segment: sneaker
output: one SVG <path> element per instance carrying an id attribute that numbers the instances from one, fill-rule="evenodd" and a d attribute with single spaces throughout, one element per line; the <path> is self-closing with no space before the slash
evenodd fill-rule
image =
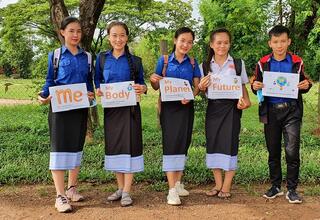
<path id="1" fill-rule="evenodd" d="M 167 204 L 172 205 L 180 205 L 181 203 L 181 201 L 178 194 L 176 190 L 176 188 L 172 188 L 171 190 L 170 188 L 167 198 Z"/>
<path id="2" fill-rule="evenodd" d="M 188 196 L 189 194 L 189 192 L 185 189 L 184 188 L 184 184 L 181 184 L 180 181 L 177 181 L 175 185 L 175 188 L 179 196 Z"/>
<path id="3" fill-rule="evenodd" d="M 84 200 L 84 198 L 81 194 L 77 193 L 79 192 L 77 191 L 75 186 L 71 186 L 71 188 L 70 186 L 68 190 L 67 188 L 66 194 L 67 198 L 71 200 L 73 202 L 79 202 Z"/>
<path id="4" fill-rule="evenodd" d="M 289 190 L 286 195 L 286 199 L 290 202 L 288 203 L 294 204 L 298 204 L 302 203 L 302 199 L 299 195 L 295 190 Z"/>
<path id="5" fill-rule="evenodd" d="M 72 210 L 72 208 L 67 197 L 66 196 L 58 195 L 56 199 L 55 206 L 55 207 L 58 211 L 58 212 L 62 213 L 71 212 Z"/>
<path id="6" fill-rule="evenodd" d="M 111 195 L 107 197 L 107 201 L 116 201 L 121 199 L 122 197 L 122 189 L 119 189 Z"/>
<path id="7" fill-rule="evenodd" d="M 132 205 L 133 203 L 133 201 L 130 196 L 129 193 L 125 192 L 123 192 L 122 195 L 120 203 L 122 207 L 126 207 Z"/>
<path id="8" fill-rule="evenodd" d="M 284 194 L 278 187 L 274 186 L 273 186 L 262 196 L 265 198 L 269 199 L 273 199 L 277 197 L 278 196 L 282 196 Z"/>

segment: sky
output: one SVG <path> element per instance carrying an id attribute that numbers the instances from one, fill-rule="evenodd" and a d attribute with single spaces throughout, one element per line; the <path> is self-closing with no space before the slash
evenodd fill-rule
<path id="1" fill-rule="evenodd" d="M 193 11 L 192 16 L 195 18 L 199 18 L 200 16 L 198 8 L 199 2 L 201 0 L 193 0 L 192 7 L 193 7 Z M 0 8 L 7 6 L 9 4 L 15 3 L 19 1 L 17 0 L 0 0 Z"/>

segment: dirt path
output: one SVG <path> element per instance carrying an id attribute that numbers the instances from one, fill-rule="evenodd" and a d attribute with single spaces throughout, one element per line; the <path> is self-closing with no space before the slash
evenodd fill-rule
<path id="1" fill-rule="evenodd" d="M 188 187 L 190 190 L 190 196 L 182 199 L 183 205 L 177 207 L 166 205 L 166 197 L 165 192 L 160 192 L 150 191 L 150 187 L 145 184 L 135 185 L 132 195 L 134 200 L 134 206 L 125 208 L 119 207 L 119 202 L 107 203 L 105 199 L 109 193 L 107 189 L 111 190 L 110 184 L 107 185 L 81 184 L 80 191 L 87 197 L 84 202 L 74 204 L 74 210 L 72 213 L 64 214 L 57 213 L 54 208 L 54 189 L 52 185 L 10 186 L 0 186 L 0 219 L 133 219 L 137 220 L 144 219 L 241 219 L 263 220 L 272 219 L 307 219 L 320 220 L 320 198 L 315 196 L 314 197 L 304 196 L 304 204 L 298 205 L 289 204 L 284 197 L 269 201 L 262 198 L 261 194 L 264 190 L 266 186 L 256 186 L 250 187 L 250 192 L 241 187 L 235 186 L 233 190 L 233 197 L 229 200 L 223 200 L 216 198 L 209 198 L 204 195 L 204 191 L 210 188 L 210 186 L 196 186 Z M 303 189 L 298 190 L 303 193 Z"/>
<path id="2" fill-rule="evenodd" d="M 0 105 L 21 105 L 34 103 L 37 101 L 27 100 L 11 99 L 0 99 Z"/>

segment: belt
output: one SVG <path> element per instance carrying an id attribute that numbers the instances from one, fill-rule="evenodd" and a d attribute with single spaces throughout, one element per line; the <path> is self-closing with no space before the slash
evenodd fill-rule
<path id="1" fill-rule="evenodd" d="M 290 107 L 291 106 L 295 106 L 297 103 L 297 101 L 292 101 L 290 102 L 274 103 L 269 103 L 269 106 L 275 109 L 285 109 Z"/>

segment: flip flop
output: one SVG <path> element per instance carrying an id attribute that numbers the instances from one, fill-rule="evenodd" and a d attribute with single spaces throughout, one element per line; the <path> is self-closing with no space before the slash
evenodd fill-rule
<path id="1" fill-rule="evenodd" d="M 212 189 L 211 190 L 206 192 L 206 196 L 211 197 L 217 196 L 220 192 L 220 190 L 214 188 Z"/>
<path id="2" fill-rule="evenodd" d="M 217 196 L 221 199 L 228 199 L 232 197 L 230 196 L 232 196 L 230 192 L 226 192 L 220 191 Z"/>

